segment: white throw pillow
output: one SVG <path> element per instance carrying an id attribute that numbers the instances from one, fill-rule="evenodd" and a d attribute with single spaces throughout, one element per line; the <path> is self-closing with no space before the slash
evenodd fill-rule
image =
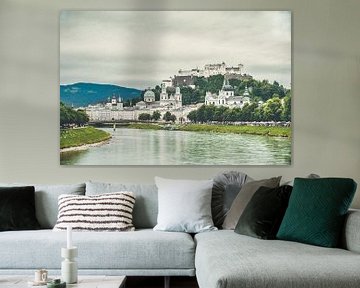
<path id="1" fill-rule="evenodd" d="M 72 226 L 73 231 L 133 231 L 134 227 L 132 221 L 132 213 L 135 202 L 135 195 L 131 192 L 116 192 L 114 193 L 107 193 L 99 195 L 86 196 L 68 195 L 64 194 L 59 196 L 58 204 L 59 208 L 58 220 L 54 228 L 55 231 L 66 230 L 68 225 Z"/>
<path id="2" fill-rule="evenodd" d="M 158 189 L 158 211 L 157 224 L 154 228 L 154 230 L 183 232 L 194 233 L 217 230 L 213 222 L 211 212 L 211 204 L 213 180 L 204 180 L 200 181 L 192 180 L 184 180 L 166 179 L 158 177 L 155 177 L 155 182 Z"/>

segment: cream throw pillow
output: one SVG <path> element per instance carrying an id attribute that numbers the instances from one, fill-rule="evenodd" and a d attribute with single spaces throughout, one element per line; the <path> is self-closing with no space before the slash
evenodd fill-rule
<path id="1" fill-rule="evenodd" d="M 158 189 L 158 211 L 157 224 L 153 230 L 195 233 L 209 231 L 218 229 L 214 225 L 211 214 L 211 204 L 213 180 L 196 181 L 194 180 L 184 180 L 166 179 L 158 177 L 155 177 L 155 182 Z"/>
<path id="2" fill-rule="evenodd" d="M 107 193 L 99 195 L 87 196 L 65 195 L 60 195 L 58 203 L 59 209 L 58 219 L 54 229 L 55 231 L 64 230 L 70 225 L 74 231 L 133 231 L 134 227 L 132 221 L 132 213 L 135 202 L 135 195 L 131 192 L 116 192 L 114 193 Z"/>

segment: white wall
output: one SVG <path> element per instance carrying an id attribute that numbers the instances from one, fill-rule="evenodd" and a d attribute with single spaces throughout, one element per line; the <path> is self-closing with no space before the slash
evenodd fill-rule
<path id="1" fill-rule="evenodd" d="M 360 2 L 356 0 L 339 1 L 335 0 L 295 1 L 288 0 L 198 1 L 160 1 L 133 1 L 95 1 L 1 0 L 0 5 L 0 182 L 74 183 L 87 180 L 139 182 L 152 182 L 155 175 L 167 177 L 208 178 L 223 170 L 235 169 L 244 171 L 256 178 L 281 175 L 287 180 L 295 176 L 304 176 L 312 172 L 325 176 L 340 176 L 353 178 L 360 184 L 360 45 L 359 20 Z M 140 167 L 63 167 L 59 165 L 59 12 L 63 9 L 96 10 L 279 10 L 293 10 L 293 118 L 294 122 L 293 163 L 290 167 L 259 167 L 254 166 L 210 167 L 178 167 L 172 166 Z M 358 192 L 353 207 L 360 207 L 360 197 Z"/>

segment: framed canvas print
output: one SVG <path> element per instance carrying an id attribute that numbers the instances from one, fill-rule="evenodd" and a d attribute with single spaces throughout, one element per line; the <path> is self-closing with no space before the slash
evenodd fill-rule
<path id="1" fill-rule="evenodd" d="M 290 165 L 292 148 L 291 107 L 292 92 L 291 87 L 291 11 L 61 11 L 60 19 L 60 165 Z"/>

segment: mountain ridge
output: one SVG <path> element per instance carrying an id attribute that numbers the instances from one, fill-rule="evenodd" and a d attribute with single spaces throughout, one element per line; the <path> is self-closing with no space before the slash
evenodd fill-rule
<path id="1" fill-rule="evenodd" d="M 76 107 L 83 107 L 107 101 L 108 97 L 117 96 L 115 97 L 120 97 L 124 100 L 132 99 L 136 98 L 140 96 L 142 91 L 138 89 L 134 88 L 125 87 L 113 84 L 100 83 L 82 82 L 79 82 L 71 84 L 60 84 L 60 101 L 67 105 Z"/>

